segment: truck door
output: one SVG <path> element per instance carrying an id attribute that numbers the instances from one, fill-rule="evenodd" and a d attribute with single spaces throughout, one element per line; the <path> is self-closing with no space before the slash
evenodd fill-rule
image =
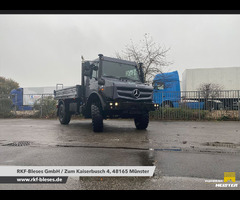
<path id="1" fill-rule="evenodd" d="M 97 62 L 92 62 L 90 63 L 95 65 L 93 66 L 97 66 L 96 68 L 94 67 L 92 68 L 92 72 L 91 76 L 84 76 L 85 88 L 85 97 L 88 98 L 94 91 L 98 92 L 98 71 L 99 71 L 98 67 L 99 63 Z"/>

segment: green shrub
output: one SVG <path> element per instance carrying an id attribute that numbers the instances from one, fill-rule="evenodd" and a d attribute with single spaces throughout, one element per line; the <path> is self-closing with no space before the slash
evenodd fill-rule
<path id="1" fill-rule="evenodd" d="M 11 99 L 7 98 L 0 98 L 0 117 L 3 118 L 8 117 L 12 117 L 13 115 L 11 112 L 12 103 Z"/>
<path id="2" fill-rule="evenodd" d="M 38 111 L 35 115 L 35 117 L 49 118 L 56 117 L 56 113 L 57 111 L 56 107 L 57 101 L 52 98 L 54 97 L 50 96 L 45 96 L 47 97 L 44 97 L 38 100 L 34 103 L 34 107 L 33 108 Z"/>
<path id="3" fill-rule="evenodd" d="M 150 118 L 153 119 L 164 119 L 189 120 L 198 120 L 200 116 L 200 119 L 205 119 L 206 115 L 206 111 L 200 110 L 197 109 L 197 110 L 185 108 L 159 108 L 159 110 L 157 110 L 150 112 Z"/>
<path id="4" fill-rule="evenodd" d="M 223 115 L 222 116 L 217 118 L 218 121 L 238 121 L 239 120 L 238 117 L 235 116 Z"/>

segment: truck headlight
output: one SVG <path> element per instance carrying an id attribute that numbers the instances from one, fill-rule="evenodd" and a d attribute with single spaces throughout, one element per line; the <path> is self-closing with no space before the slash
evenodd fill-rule
<path id="1" fill-rule="evenodd" d="M 115 102 L 115 106 L 118 106 L 119 105 L 118 102 Z"/>

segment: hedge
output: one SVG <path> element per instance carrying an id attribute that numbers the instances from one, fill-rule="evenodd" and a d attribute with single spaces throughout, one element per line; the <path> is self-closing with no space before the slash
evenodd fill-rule
<path id="1" fill-rule="evenodd" d="M 0 98 L 0 117 L 3 118 L 11 117 L 14 115 L 11 113 L 12 103 L 11 99 L 7 98 Z"/>

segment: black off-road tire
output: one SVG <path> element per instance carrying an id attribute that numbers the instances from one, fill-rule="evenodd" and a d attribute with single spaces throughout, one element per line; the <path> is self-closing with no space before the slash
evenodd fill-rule
<path id="1" fill-rule="evenodd" d="M 59 120 L 61 124 L 65 125 L 69 124 L 69 123 L 71 119 L 71 114 L 68 112 L 65 104 L 61 103 L 59 106 L 58 114 Z"/>
<path id="2" fill-rule="evenodd" d="M 100 106 L 96 105 L 97 104 L 92 104 L 91 107 L 92 124 L 93 131 L 96 132 L 102 132 L 103 130 L 103 118 Z"/>
<path id="3" fill-rule="evenodd" d="M 149 113 L 147 113 L 149 112 L 145 113 L 141 115 L 136 116 L 134 119 L 135 125 L 138 130 L 143 130 L 147 128 L 149 123 Z"/>

